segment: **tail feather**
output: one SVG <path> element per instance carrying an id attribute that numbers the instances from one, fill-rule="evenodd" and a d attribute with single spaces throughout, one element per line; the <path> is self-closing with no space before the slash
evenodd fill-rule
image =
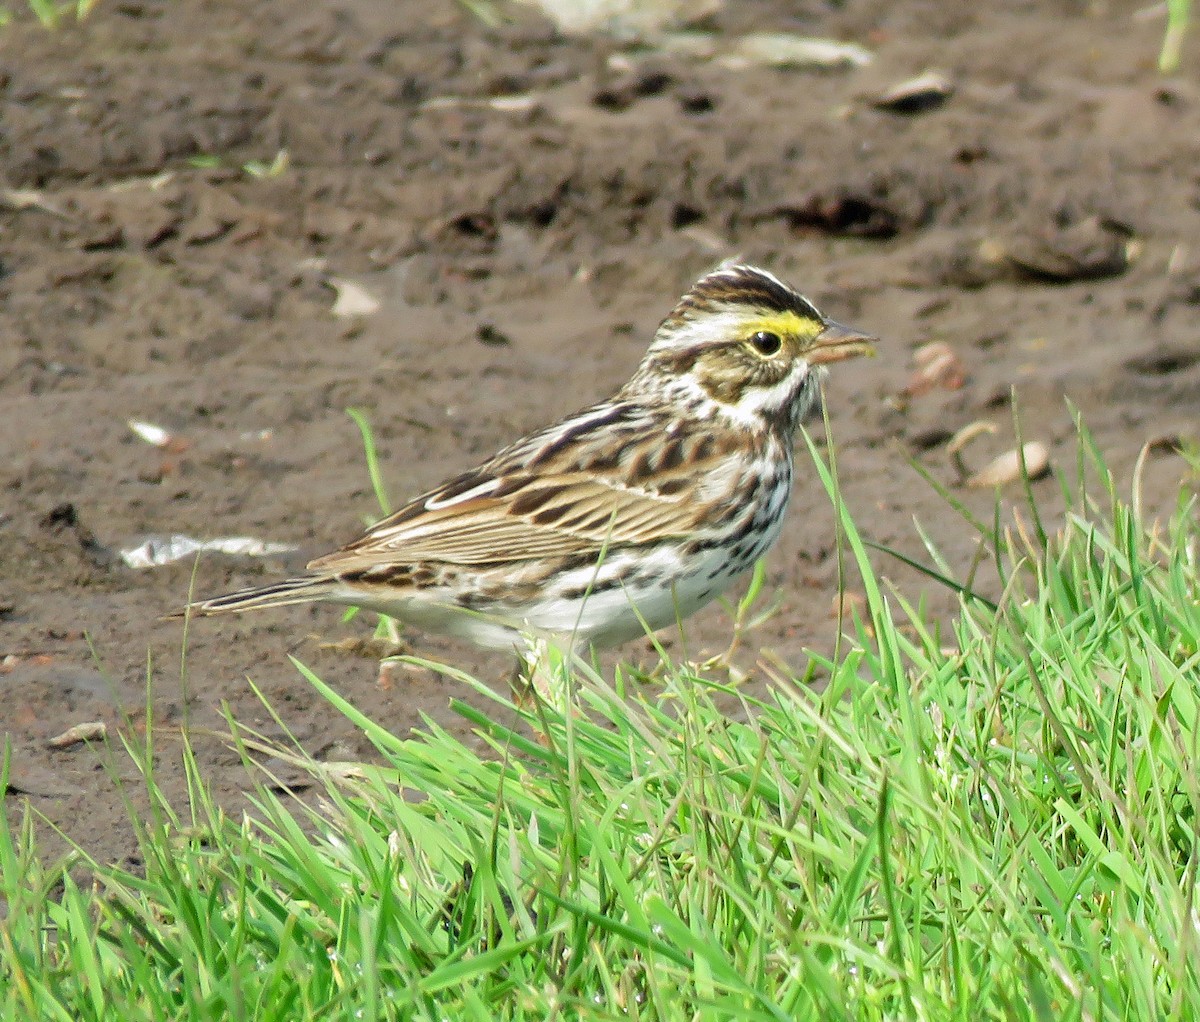
<path id="1" fill-rule="evenodd" d="M 337 580 L 329 576 L 314 575 L 291 578 L 263 586 L 246 588 L 209 599 L 192 603 L 184 610 L 169 616 L 175 618 L 209 616 L 228 613 L 238 613 L 265 608 L 286 606 L 313 602 L 328 598 L 336 588 Z"/>

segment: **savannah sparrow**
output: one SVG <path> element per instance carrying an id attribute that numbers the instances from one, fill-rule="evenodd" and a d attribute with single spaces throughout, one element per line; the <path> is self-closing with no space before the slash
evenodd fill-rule
<path id="1" fill-rule="evenodd" d="M 727 264 L 699 279 L 662 323 L 635 374 L 614 396 L 515 442 L 485 462 L 409 502 L 349 545 L 310 562 L 308 574 L 194 603 L 187 610 L 196 616 L 319 601 L 364 607 L 425 629 L 465 638 L 482 647 L 520 651 L 529 637 L 551 638 L 569 648 L 613 645 L 681 620 L 717 596 L 767 550 L 778 536 L 792 487 L 794 431 L 816 400 L 825 365 L 871 351 L 874 338 L 826 319 L 806 299 L 763 269 Z"/>

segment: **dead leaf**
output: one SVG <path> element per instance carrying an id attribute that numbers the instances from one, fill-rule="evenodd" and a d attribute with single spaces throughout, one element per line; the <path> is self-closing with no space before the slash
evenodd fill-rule
<path id="1" fill-rule="evenodd" d="M 176 534 L 167 536 L 149 536 L 139 546 L 121 549 L 118 554 L 127 567 L 138 569 L 166 565 L 201 552 L 215 552 L 238 556 L 265 557 L 293 552 L 297 548 L 291 544 L 274 543 L 250 537 L 231 537 L 208 540 L 198 540 L 188 536 Z"/>
<path id="2" fill-rule="evenodd" d="M 947 443 L 947 452 L 950 456 L 959 474 L 960 480 L 971 475 L 962 457 L 962 453 L 966 446 L 979 436 L 986 434 L 994 434 L 997 430 L 996 426 L 990 422 L 980 420 L 968 424 L 957 431 Z"/>
<path id="3" fill-rule="evenodd" d="M 380 309 L 380 302 L 361 285 L 344 278 L 330 278 L 326 283 L 335 290 L 337 296 L 331 310 L 334 317 L 347 318 L 372 315 Z"/>
<path id="4" fill-rule="evenodd" d="M 47 200 L 42 192 L 32 189 L 0 189 L 0 204 L 15 211 L 34 209 L 62 219 L 68 219 L 67 215 L 61 208 Z"/>
<path id="5" fill-rule="evenodd" d="M 175 453 L 181 453 L 185 451 L 191 446 L 189 439 L 173 434 L 163 427 L 147 421 L 142 420 L 128 419 L 127 424 L 133 433 L 146 443 L 152 446 Z"/>
<path id="6" fill-rule="evenodd" d="M 171 433 L 161 426 L 142 420 L 129 419 L 126 423 L 133 433 L 145 442 L 153 446 L 163 448 L 167 446 L 173 438 Z"/>
<path id="7" fill-rule="evenodd" d="M 68 748 L 74 745 L 96 740 L 104 740 L 107 736 L 107 725 L 102 721 L 91 721 L 75 725 L 58 735 L 48 740 L 46 744 L 49 748 L 58 749 Z"/>
<path id="8" fill-rule="evenodd" d="M 864 67 L 874 59 L 870 51 L 855 43 L 783 33 L 762 32 L 744 35 L 734 41 L 731 46 L 716 58 L 716 63 L 731 70 L 741 70 L 756 66 L 796 68 L 812 67 L 819 68 Z"/>
<path id="9" fill-rule="evenodd" d="M 912 114 L 934 109 L 942 105 L 954 92 L 954 85 L 945 74 L 935 70 L 927 70 L 917 76 L 892 86 L 874 98 L 871 102 L 875 107 L 897 113 Z"/>
<path id="10" fill-rule="evenodd" d="M 1010 450 L 998 456 L 984 468 L 967 479 L 966 485 L 975 488 L 986 488 L 1004 485 L 1022 479 L 1022 460 L 1024 464 L 1024 470 L 1030 480 L 1037 479 L 1048 472 L 1050 464 L 1049 453 L 1045 445 L 1035 441 L 1024 444 L 1021 450 Z"/>

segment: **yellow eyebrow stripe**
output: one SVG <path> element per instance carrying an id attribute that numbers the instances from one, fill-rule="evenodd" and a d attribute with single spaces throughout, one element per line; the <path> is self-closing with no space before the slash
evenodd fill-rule
<path id="1" fill-rule="evenodd" d="M 761 316 L 748 320 L 746 324 L 747 336 L 761 331 L 778 334 L 782 337 L 794 337 L 801 340 L 811 340 L 819 334 L 822 328 L 820 323 L 808 318 L 799 316 L 791 311 Z"/>

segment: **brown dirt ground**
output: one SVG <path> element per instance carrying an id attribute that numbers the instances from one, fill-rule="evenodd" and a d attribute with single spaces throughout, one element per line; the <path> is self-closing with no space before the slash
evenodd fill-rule
<path id="1" fill-rule="evenodd" d="M 316 756 L 369 756 L 363 740 L 306 686 L 286 657 L 295 652 L 369 713 L 404 734 L 422 711 L 461 731 L 447 701 L 462 690 L 430 671 L 403 670 L 381 685 L 376 661 L 319 652 L 313 642 L 366 635 L 369 625 L 322 607 L 195 623 L 180 682 L 181 624 L 159 619 L 185 601 L 194 563 L 133 571 L 114 555 L 151 534 L 258 537 L 302 547 L 292 558 L 203 557 L 196 578 L 203 594 L 268 578 L 350 538 L 376 510 L 348 405 L 371 412 L 393 497 L 410 495 L 624 381 L 678 292 L 721 257 L 739 252 L 792 280 L 830 314 L 883 335 L 879 359 L 834 373 L 827 388 L 846 498 L 870 538 L 920 556 L 915 516 L 960 566 L 974 546 L 970 531 L 908 464 L 911 457 L 953 486 L 945 439 L 963 424 L 987 418 L 1000 428 L 967 453 L 976 466 L 1013 444 L 1009 387 L 1016 387 L 1025 437 L 1044 441 L 1063 468 L 1076 458 L 1069 396 L 1124 479 L 1148 439 L 1196 435 L 1200 411 L 1200 48 L 1192 35 L 1179 77 L 1154 70 L 1162 23 L 1136 15 L 1145 2 L 952 4 L 915 0 L 733 2 L 706 27 L 721 33 L 786 30 L 858 41 L 877 54 L 862 70 L 725 69 L 713 63 L 561 37 L 531 14 L 491 31 L 451 0 L 263 0 L 259 2 L 104 0 L 89 21 L 51 34 L 21 20 L 0 31 L 0 169 L 0 317 L 0 726 L 12 748 L 9 813 L 29 804 L 103 859 L 120 861 L 135 851 L 119 780 L 137 781 L 124 755 L 46 747 L 47 739 L 84 720 L 143 722 L 148 660 L 157 724 L 223 730 L 220 708 L 274 733 L 244 677 L 251 676 Z M 786 534 L 768 563 L 781 611 L 754 639 L 800 671 L 807 649 L 832 650 L 836 575 L 831 509 L 809 472 L 801 472 Z M 876 109 L 870 97 L 930 66 L 948 72 L 958 88 L 942 106 L 908 114 Z M 904 398 L 915 348 L 933 340 L 951 344 L 966 375 L 962 386 Z M 222 742 L 198 737 L 199 762 L 223 804 L 236 809 L 249 777 Z M 501 683 L 507 663 L 434 637 L 411 636 L 418 651 Z M 383 302 L 375 316 L 335 319 L 329 277 L 356 279 Z M 1146 466 L 1146 506 L 1167 506 L 1186 467 L 1164 448 Z M 690 627 L 691 655 L 725 646 L 729 613 L 713 607 Z M 879 567 L 912 598 L 925 591 L 943 612 L 952 602 L 882 555 Z M 158 450 L 132 435 L 129 418 L 172 429 L 187 448 Z M 287 151 L 285 172 L 260 180 L 240 168 Z M 185 790 L 174 756 L 164 756 L 158 780 L 175 798 Z M 1062 511 L 1056 482 L 1034 487 L 1051 525 Z M 985 514 L 991 494 L 961 490 Z M 517 95 L 531 102 L 489 107 L 487 99 Z M 752 648 L 739 661 L 762 684 Z M 48 850 L 63 847 L 43 821 Z"/>

